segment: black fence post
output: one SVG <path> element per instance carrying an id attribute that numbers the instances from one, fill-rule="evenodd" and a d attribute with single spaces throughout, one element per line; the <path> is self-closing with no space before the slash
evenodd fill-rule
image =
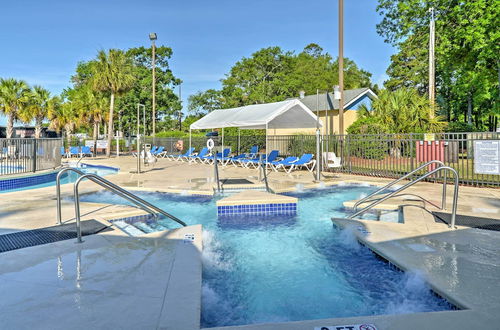
<path id="1" fill-rule="evenodd" d="M 37 168 L 37 140 L 35 137 L 33 140 L 33 144 L 32 165 L 32 171 L 35 172 L 36 172 Z"/>

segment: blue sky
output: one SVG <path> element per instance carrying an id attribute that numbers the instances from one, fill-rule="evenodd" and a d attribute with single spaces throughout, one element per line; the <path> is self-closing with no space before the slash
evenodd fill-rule
<path id="1" fill-rule="evenodd" d="M 182 93 L 185 109 L 188 96 L 200 90 L 220 87 L 219 81 L 235 62 L 261 48 L 276 45 L 286 50 L 300 51 L 311 42 L 317 43 L 331 54 L 338 54 L 338 4 L 336 0 L 299 1 L 295 0 L 231 0 L 193 1 L 150 0 L 134 1 L 125 0 L 35 1 L 2 1 L 0 27 L 0 77 L 13 77 L 26 80 L 30 84 L 40 84 L 57 94 L 67 86 L 78 61 L 88 60 L 94 57 L 99 49 L 136 47 L 149 45 L 148 32 L 158 33 L 158 43 L 171 47 L 174 53 L 170 64 L 175 75 L 183 80 Z M 373 81 L 379 83 L 383 81 L 393 48 L 376 34 L 375 26 L 381 19 L 375 11 L 377 0 L 345 0 L 345 56 L 351 58 L 361 67 L 373 73 Z M 0 119 L 0 125 L 5 125 L 5 120 Z"/>

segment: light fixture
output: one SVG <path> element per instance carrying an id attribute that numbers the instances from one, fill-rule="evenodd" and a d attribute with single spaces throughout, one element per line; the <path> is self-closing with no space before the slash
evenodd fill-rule
<path id="1" fill-rule="evenodd" d="M 302 90 L 300 91 L 299 92 L 299 98 L 302 99 L 305 97 L 305 92 L 306 91 Z"/>
<path id="2" fill-rule="evenodd" d="M 334 89 L 334 99 L 336 100 L 340 100 L 341 98 L 340 86 L 339 85 L 335 85 L 333 89 Z"/>
<path id="3" fill-rule="evenodd" d="M 157 34 L 155 33 L 150 33 L 149 36 L 150 40 L 152 41 L 157 39 Z"/>

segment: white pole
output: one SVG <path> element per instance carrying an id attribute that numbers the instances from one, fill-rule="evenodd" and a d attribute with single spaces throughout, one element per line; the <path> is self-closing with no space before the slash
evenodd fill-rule
<path id="1" fill-rule="evenodd" d="M 240 152 L 240 128 L 238 128 L 238 147 L 237 154 L 241 153 Z"/>
<path id="2" fill-rule="evenodd" d="M 117 135 L 116 140 L 117 156 L 118 157 L 120 156 L 119 143 L 119 138 Z"/>
<path id="3" fill-rule="evenodd" d="M 192 139 L 191 135 L 192 133 L 191 128 L 190 126 L 189 133 L 189 148 L 191 148 L 192 144 Z"/>
<path id="4" fill-rule="evenodd" d="M 268 155 L 268 123 L 266 123 L 266 148 L 265 146 L 266 155 Z M 267 171 L 267 160 L 268 160 L 266 157 L 266 167 L 265 167 Z"/>
<path id="5" fill-rule="evenodd" d="M 223 154 L 224 150 L 224 128 L 222 128 L 222 152 L 221 150 L 222 154 L 221 156 L 223 157 L 224 153 Z"/>

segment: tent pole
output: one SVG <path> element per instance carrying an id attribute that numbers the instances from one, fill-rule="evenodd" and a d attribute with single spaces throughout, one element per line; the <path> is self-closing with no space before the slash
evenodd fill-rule
<path id="1" fill-rule="evenodd" d="M 192 142 L 191 131 L 191 127 L 189 130 L 189 148 L 193 147 L 192 146 Z"/>
<path id="2" fill-rule="evenodd" d="M 240 128 L 238 128 L 238 145 L 237 154 L 240 154 Z"/>
<path id="3" fill-rule="evenodd" d="M 223 157 L 224 147 L 224 128 L 222 128 L 222 148 L 221 153 L 222 151 L 222 155 Z"/>
<path id="4" fill-rule="evenodd" d="M 268 123 L 266 123 L 266 145 L 265 147 L 266 155 L 268 155 Z M 267 170 L 267 157 L 266 159 L 266 163 L 265 170 Z"/>

